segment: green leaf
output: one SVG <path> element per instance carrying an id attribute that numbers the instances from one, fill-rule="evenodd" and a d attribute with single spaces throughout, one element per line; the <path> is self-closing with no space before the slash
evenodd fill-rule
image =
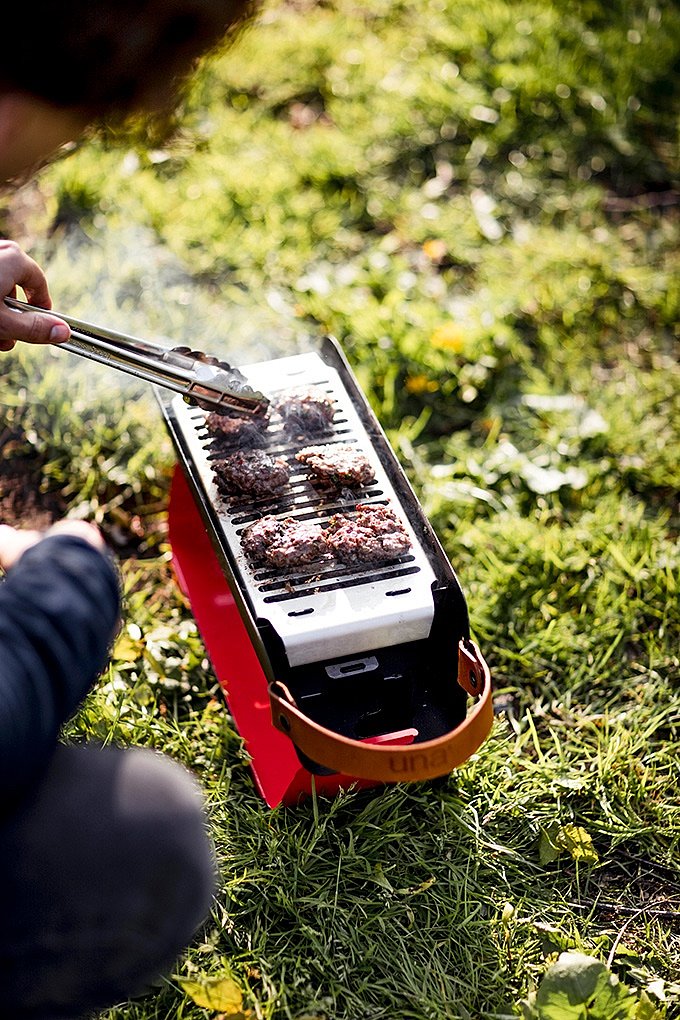
<path id="1" fill-rule="evenodd" d="M 426 891 L 436 882 L 436 877 L 432 876 L 418 885 L 402 888 L 397 890 L 397 894 L 404 896 L 413 896 Z"/>
<path id="2" fill-rule="evenodd" d="M 540 864 L 544 866 L 556 860 L 560 855 L 560 848 L 557 847 L 556 839 L 559 827 L 554 824 L 543 830 L 542 829 L 539 844 L 539 856 Z"/>
<path id="3" fill-rule="evenodd" d="M 665 1006 L 656 1003 L 645 989 L 641 993 L 634 1016 L 634 1020 L 663 1020 L 666 1014 Z"/>
<path id="4" fill-rule="evenodd" d="M 568 852 L 574 860 L 583 862 L 587 864 L 597 864 L 599 860 L 598 854 L 594 848 L 592 838 L 584 828 L 570 823 L 561 827 L 556 836 L 555 843 L 557 848 Z"/>
<path id="5" fill-rule="evenodd" d="M 634 1020 L 637 1001 L 628 988 L 620 983 L 600 960 L 578 953 L 563 953 L 545 975 L 536 995 L 534 1009 L 537 1020 Z"/>
<path id="6" fill-rule="evenodd" d="M 390 892 L 394 892 L 394 888 L 385 874 L 382 865 L 377 864 L 373 870 L 373 874 L 371 876 L 372 881 L 373 881 L 382 888 Z"/>
<path id="7" fill-rule="evenodd" d="M 179 978 L 178 982 L 184 992 L 196 1005 L 215 1010 L 220 1010 L 224 1015 L 224 1020 L 248 1020 L 252 1015 L 252 1011 L 243 1009 L 242 1000 L 242 994 L 237 984 L 229 976 L 212 976 L 202 975 L 195 979 Z"/>
<path id="8" fill-rule="evenodd" d="M 570 823 L 563 825 L 553 822 L 546 828 L 542 830 L 539 842 L 539 858 L 542 865 L 550 864 L 559 857 L 561 853 L 566 852 L 575 860 L 590 864 L 598 864 L 599 858 L 594 846 L 592 838 L 584 828 Z"/>
<path id="9" fill-rule="evenodd" d="M 143 642 L 133 637 L 128 633 L 122 630 L 115 644 L 113 652 L 113 657 L 115 661 L 129 663 L 136 662 L 142 654 L 143 646 Z"/>

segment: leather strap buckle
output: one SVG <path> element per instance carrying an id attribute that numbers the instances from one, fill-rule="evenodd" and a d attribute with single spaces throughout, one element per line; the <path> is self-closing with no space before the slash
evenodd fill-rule
<path id="1" fill-rule="evenodd" d="M 469 638 L 461 638 L 458 647 L 458 684 L 469 694 L 474 697 L 479 697 L 483 687 L 484 677 L 484 668 L 475 645 Z"/>

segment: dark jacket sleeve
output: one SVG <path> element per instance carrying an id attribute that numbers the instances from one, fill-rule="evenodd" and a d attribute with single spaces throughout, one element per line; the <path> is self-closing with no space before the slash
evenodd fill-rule
<path id="1" fill-rule="evenodd" d="M 116 572 L 109 558 L 78 537 L 56 535 L 47 537 L 25 552 L 0 585 L 0 810 L 12 803 L 43 769 L 55 745 L 61 724 L 72 714 L 104 666 L 119 614 L 119 591 Z"/>

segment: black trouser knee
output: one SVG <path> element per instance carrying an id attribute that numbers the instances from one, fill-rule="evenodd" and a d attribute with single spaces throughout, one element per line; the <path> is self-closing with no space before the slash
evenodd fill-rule
<path id="1" fill-rule="evenodd" d="M 170 966 L 208 912 L 214 886 L 214 862 L 197 784 L 185 769 L 152 751 L 88 747 L 58 747 L 45 777 L 27 801 L 0 827 L 0 866 L 4 891 L 0 892 L 0 987 L 2 994 L 0 1017 L 24 1018 L 71 1017 L 126 999 Z"/>

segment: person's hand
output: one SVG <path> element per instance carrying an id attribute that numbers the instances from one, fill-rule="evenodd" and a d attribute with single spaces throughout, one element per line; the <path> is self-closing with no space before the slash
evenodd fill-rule
<path id="1" fill-rule="evenodd" d="M 16 286 L 22 287 L 26 295 L 27 302 L 42 308 L 51 309 L 51 301 L 45 275 L 36 262 L 31 258 L 14 242 L 0 239 L 0 351 L 10 351 L 18 340 L 41 344 L 62 342 L 68 339 L 70 332 L 68 325 L 56 316 L 34 312 L 18 312 L 7 307 L 4 303 L 5 297 L 16 297 Z"/>
<path id="2" fill-rule="evenodd" d="M 70 535 L 83 539 L 101 551 L 104 547 L 104 541 L 100 531 L 96 526 L 84 521 L 63 520 L 53 525 L 45 531 L 31 530 L 19 530 L 7 525 L 0 525 L 0 568 L 7 571 L 16 563 L 23 553 L 46 537 L 59 534 Z"/>

